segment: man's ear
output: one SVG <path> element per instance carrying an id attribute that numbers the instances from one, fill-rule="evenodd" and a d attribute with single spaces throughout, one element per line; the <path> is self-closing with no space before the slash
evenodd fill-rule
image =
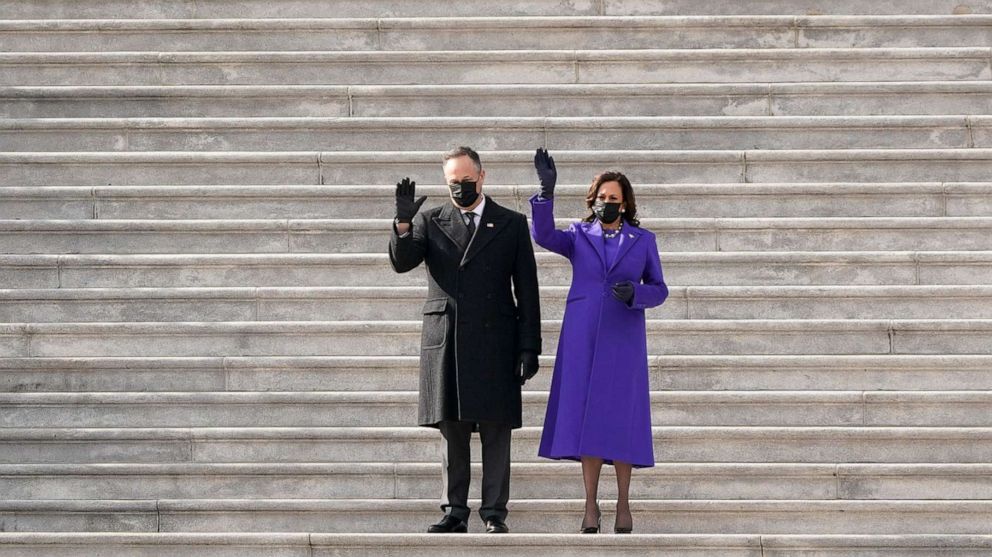
<path id="1" fill-rule="evenodd" d="M 477 191 L 480 191 L 485 179 L 485 172 L 484 170 L 480 170 L 479 174 L 479 178 L 477 182 Z"/>

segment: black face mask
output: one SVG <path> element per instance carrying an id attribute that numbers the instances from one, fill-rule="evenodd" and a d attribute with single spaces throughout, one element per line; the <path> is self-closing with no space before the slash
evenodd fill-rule
<path id="1" fill-rule="evenodd" d="M 477 181 L 463 181 L 447 185 L 451 191 L 451 196 L 455 203 L 461 207 L 469 207 L 475 203 L 479 196 L 477 189 Z"/>
<path id="2" fill-rule="evenodd" d="M 615 222 L 620 216 L 621 203 L 611 202 L 605 202 L 601 200 L 597 200 L 592 207 L 593 212 L 601 222 L 608 224 Z"/>

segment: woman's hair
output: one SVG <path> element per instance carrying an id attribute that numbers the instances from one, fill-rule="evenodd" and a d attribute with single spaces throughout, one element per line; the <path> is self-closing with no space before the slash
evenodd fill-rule
<path id="1" fill-rule="evenodd" d="M 637 217 L 637 210 L 634 192 L 631 184 L 628 178 L 623 174 L 617 171 L 607 171 L 596 176 L 593 181 L 586 195 L 586 205 L 590 210 L 590 214 L 582 220 L 586 222 L 592 222 L 597 218 L 591 209 L 596 200 L 600 188 L 604 183 L 614 181 L 620 183 L 625 208 L 621 216 L 629 224 L 639 227 L 640 223 Z"/>

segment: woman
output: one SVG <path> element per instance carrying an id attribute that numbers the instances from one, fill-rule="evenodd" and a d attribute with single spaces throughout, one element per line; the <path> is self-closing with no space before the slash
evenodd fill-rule
<path id="1" fill-rule="evenodd" d="M 654 466 L 644 310 L 662 304 L 669 293 L 664 281 L 654 234 L 639 227 L 634 191 L 628 179 L 619 172 L 605 172 L 594 179 L 585 200 L 592 214 L 565 230 L 555 230 L 552 199 L 557 176 L 554 162 L 546 150 L 538 149 L 534 162 L 541 184 L 540 192 L 532 197 L 532 235 L 537 244 L 572 261 L 572 279 L 560 335 L 539 455 L 546 458 L 578 460 L 582 463 L 586 502 L 581 533 L 598 533 L 601 514 L 596 500 L 600 473 L 603 463 L 615 466 L 618 488 L 615 533 L 631 533 L 632 519 L 629 506 L 629 488 L 632 469 Z"/>

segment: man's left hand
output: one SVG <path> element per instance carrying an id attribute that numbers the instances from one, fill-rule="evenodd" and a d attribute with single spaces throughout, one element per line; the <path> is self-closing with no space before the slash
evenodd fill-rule
<path id="1" fill-rule="evenodd" d="M 524 350 L 519 353 L 518 360 L 518 378 L 521 386 L 522 385 L 535 376 L 539 369 L 538 354 L 532 351 Z"/>

